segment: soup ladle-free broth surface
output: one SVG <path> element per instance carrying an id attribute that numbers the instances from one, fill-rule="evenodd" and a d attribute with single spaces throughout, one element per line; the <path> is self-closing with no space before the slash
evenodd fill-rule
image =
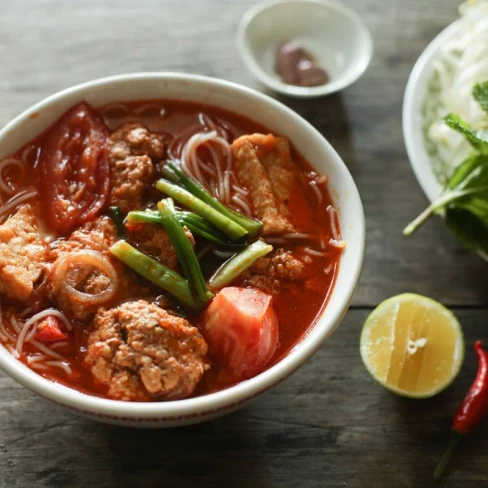
<path id="1" fill-rule="evenodd" d="M 85 239 L 100 239 L 96 246 L 102 246 L 111 223 L 109 210 L 120 181 L 114 177 L 114 165 L 125 166 L 134 163 L 135 178 L 120 201 L 123 211 L 152 208 L 164 195 L 153 187 L 166 160 L 182 160 L 189 173 L 204 180 L 210 192 L 236 211 L 256 215 L 255 195 L 237 176 L 236 149 L 232 154 L 228 149 L 234 140 L 244 135 L 257 133 L 264 135 L 245 144 L 255 144 L 256 157 L 263 160 L 268 157 L 268 148 L 278 140 L 264 127 L 246 118 L 212 106 L 187 102 L 165 100 L 113 103 L 89 113 L 95 122 L 79 121 L 79 145 L 88 139 L 94 148 L 85 160 L 79 159 L 62 175 L 49 166 L 55 125 L 0 164 L 0 223 L 0 270 L 5 271 L 5 256 L 9 253 L 8 226 L 23 207 L 26 221 L 30 218 L 23 205 L 31 205 L 43 243 L 30 236 L 32 245 L 48 245 L 44 257 L 46 264 L 34 279 L 34 289 L 27 299 L 11 298 L 0 286 L 1 308 L 0 340 L 12 354 L 42 376 L 88 394 L 114 398 L 108 385 L 95 376 L 86 360 L 94 313 L 98 318 L 101 308 L 112 310 L 122 304 L 142 299 L 172 313 L 184 314 L 189 322 L 205 333 L 202 314 L 183 309 L 176 301 L 154 285 L 129 270 L 113 256 L 104 255 L 116 272 L 117 290 L 101 305 L 90 302 L 81 310 L 74 308 L 71 295 L 66 303 L 55 294 L 49 281 L 58 270 L 64 245 L 73 247 L 73 234 L 77 249 L 83 249 Z M 277 318 L 279 343 L 264 369 L 282 359 L 303 337 L 319 317 L 333 288 L 343 246 L 337 219 L 327 187 L 327 176 L 316 174 L 300 154 L 291 147 L 291 157 L 295 171 L 289 194 L 279 201 L 291 231 L 263 235 L 263 240 L 274 246 L 274 251 L 234 280 L 231 286 L 260 288 L 272 296 L 272 306 Z M 202 395 L 231 386 L 242 379 L 229 372 L 209 343 L 208 353 L 204 354 L 205 370 L 190 395 Z M 212 244 L 193 235 L 195 250 L 206 279 L 235 252 Z M 170 246 L 169 241 L 160 242 L 151 235 L 149 241 L 143 239 L 150 228 L 140 224 L 127 227 L 126 239 L 141 251 L 166 264 L 165 246 Z M 69 276 L 75 290 L 81 287 L 83 292 L 114 284 L 100 283 L 108 275 L 101 273 L 94 277 L 81 271 L 91 256 L 83 255 L 83 263 L 72 263 L 76 276 Z M 56 218 L 52 205 L 46 205 L 44 186 L 73 180 L 72 186 L 60 184 L 66 198 L 75 198 L 74 208 L 60 207 Z M 144 401 L 171 399 L 139 387 L 133 396 L 119 398 Z M 61 315 L 45 325 L 46 316 L 31 324 L 27 331 L 25 326 L 37 313 L 52 309 Z M 299 262 L 300 276 L 289 279 L 287 264 Z M 65 149 L 76 153 L 76 135 L 71 134 Z M 62 336 L 50 337 L 55 319 Z M 136 195 L 137 185 L 144 179 L 151 183 Z M 104 137 L 110 140 L 110 152 L 103 145 Z M 182 272 L 176 259 L 171 264 L 177 272 Z M 64 200 L 57 198 L 53 206 L 64 204 Z M 83 234 L 87 225 L 92 227 L 88 235 Z M 136 127 L 148 128 L 144 134 Z M 68 214 L 71 220 L 65 222 L 63 216 Z M 46 330 L 41 335 L 40 322 Z M 133 128 L 122 136 L 126 127 Z M 62 157 L 56 163 L 62 167 Z"/>

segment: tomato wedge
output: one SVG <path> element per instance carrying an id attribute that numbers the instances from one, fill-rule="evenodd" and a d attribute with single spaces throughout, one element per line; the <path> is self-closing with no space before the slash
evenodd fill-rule
<path id="1" fill-rule="evenodd" d="M 37 326 L 37 332 L 35 336 L 35 339 L 42 342 L 54 342 L 67 339 L 68 335 L 63 331 L 64 325 L 59 319 L 53 316 L 48 316 L 40 322 Z"/>
<path id="2" fill-rule="evenodd" d="M 71 109 L 60 118 L 49 131 L 44 143 L 39 163 L 42 199 L 46 209 L 45 213 L 49 224 L 56 233 L 66 235 L 84 222 L 94 219 L 102 208 L 108 196 L 110 180 L 109 154 L 108 149 L 109 131 L 86 102 L 82 102 Z"/>
<path id="3" fill-rule="evenodd" d="M 278 321 L 272 305 L 272 297 L 261 290 L 248 288 L 228 287 L 220 291 L 206 310 L 203 317 L 203 330 L 211 352 L 220 362 L 222 366 L 232 373 L 238 381 L 244 380 L 252 377 L 259 373 L 272 357 L 278 345 Z"/>

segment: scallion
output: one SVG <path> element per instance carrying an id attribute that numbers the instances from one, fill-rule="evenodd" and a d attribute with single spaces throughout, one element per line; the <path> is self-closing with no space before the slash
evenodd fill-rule
<path id="1" fill-rule="evenodd" d="M 241 248 L 245 246 L 245 242 L 241 242 L 231 241 L 225 234 L 202 217 L 192 212 L 176 211 L 176 215 L 179 222 L 190 230 L 192 234 L 197 235 L 213 243 L 224 247 L 233 248 Z M 163 224 L 162 218 L 158 211 L 146 210 L 144 211 L 131 211 L 127 216 L 126 223 L 133 224 L 148 223 Z"/>
<path id="2" fill-rule="evenodd" d="M 232 239 L 238 239 L 248 234 L 246 229 L 222 213 L 195 196 L 185 189 L 164 179 L 160 179 L 156 184 L 156 188 L 171 197 L 182 205 L 192 210 L 199 215 L 202 216 Z"/>
<path id="3" fill-rule="evenodd" d="M 273 250 L 273 247 L 261 240 L 258 240 L 245 249 L 232 257 L 226 262 L 222 266 L 212 277 L 209 282 L 209 287 L 213 290 L 218 290 L 228 285 L 244 271 L 250 267 L 258 259 L 264 256 Z"/>
<path id="4" fill-rule="evenodd" d="M 118 207 L 110 207 L 109 209 L 110 215 L 116 227 L 118 236 L 120 237 L 124 237 L 125 235 L 125 229 L 123 221 L 123 217 L 121 209 Z"/>
<path id="5" fill-rule="evenodd" d="M 118 241 L 109 249 L 116 257 L 129 267 L 142 276 L 172 295 L 180 301 L 193 309 L 198 310 L 200 307 L 193 295 L 190 287 L 188 281 L 173 270 L 167 267 L 139 251 L 122 239 Z"/>
<path id="6" fill-rule="evenodd" d="M 201 270 L 197 257 L 189 240 L 176 216 L 173 200 L 170 197 L 159 202 L 157 206 L 163 221 L 164 226 L 177 255 L 180 265 L 183 270 L 185 275 L 195 292 L 197 299 L 203 304 L 207 303 L 213 295 L 208 289 Z"/>

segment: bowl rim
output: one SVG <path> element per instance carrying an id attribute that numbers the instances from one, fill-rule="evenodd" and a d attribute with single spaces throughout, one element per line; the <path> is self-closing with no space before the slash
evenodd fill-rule
<path id="1" fill-rule="evenodd" d="M 167 72 L 141 72 L 143 73 L 121 74 L 97 79 L 76 85 L 58 92 L 46 98 L 26 109 L 0 130 L 0 145 L 5 134 L 19 126 L 33 114 L 43 110 L 68 96 L 104 85 L 109 86 L 113 83 L 155 80 L 166 80 L 192 82 L 204 84 L 215 90 L 224 89 L 232 90 L 242 96 L 252 97 L 285 116 L 295 124 L 304 126 L 314 137 L 319 139 L 329 155 L 332 165 L 336 164 L 342 178 L 347 184 L 348 204 L 355 209 L 356 217 L 355 226 L 359 252 L 351 258 L 351 277 L 339 298 L 334 311 L 325 306 L 317 322 L 302 340 L 283 359 L 255 377 L 220 391 L 202 396 L 182 400 L 162 402 L 127 402 L 102 398 L 83 393 L 76 390 L 46 379 L 34 372 L 11 355 L 4 346 L 0 346 L 0 368 L 22 385 L 42 396 L 71 409 L 99 416 L 113 416 L 118 418 L 143 420 L 158 419 L 175 419 L 194 415 L 196 411 L 201 415 L 234 407 L 264 392 L 286 378 L 312 356 L 322 344 L 335 330 L 346 313 L 358 283 L 364 258 L 365 238 L 365 225 L 363 208 L 359 193 L 352 177 L 344 162 L 326 139 L 311 124 L 289 108 L 268 96 L 246 87 L 232 82 L 210 77 L 185 73 Z M 324 310 L 327 310 L 327 321 L 321 325 L 320 319 L 324 317 Z"/>
<path id="2" fill-rule="evenodd" d="M 358 13 L 345 5 L 334 0 L 266 0 L 251 7 L 242 17 L 239 23 L 236 35 L 237 49 L 244 64 L 257 80 L 269 88 L 281 94 L 299 98 L 309 98 L 323 96 L 337 92 L 356 82 L 364 73 L 368 67 L 373 56 L 374 48 L 372 36 L 367 26 Z M 287 84 L 268 74 L 257 62 L 248 45 L 246 38 L 247 31 L 252 21 L 263 12 L 280 4 L 301 4 L 318 5 L 335 11 L 350 19 L 354 24 L 363 47 L 364 53 L 360 61 L 348 75 L 341 74 L 338 78 L 328 83 L 315 87 L 300 87 Z"/>

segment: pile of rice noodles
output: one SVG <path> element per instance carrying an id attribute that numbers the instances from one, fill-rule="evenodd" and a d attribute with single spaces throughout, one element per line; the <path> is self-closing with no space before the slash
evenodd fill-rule
<path id="1" fill-rule="evenodd" d="M 470 152 L 471 148 L 465 137 L 451 129 L 444 123 L 443 118 L 451 112 L 459 115 L 479 130 L 488 128 L 488 117 L 471 95 L 475 83 L 488 81 L 488 0 L 470 0 L 460 5 L 461 22 L 462 26 L 457 35 L 442 46 L 440 54 L 434 63 L 434 67 L 440 90 L 439 101 L 434 107 L 435 113 L 428 119 L 434 121 L 426 130 L 426 137 L 435 144 L 440 158 L 448 168 L 452 168 L 466 159 Z"/>

